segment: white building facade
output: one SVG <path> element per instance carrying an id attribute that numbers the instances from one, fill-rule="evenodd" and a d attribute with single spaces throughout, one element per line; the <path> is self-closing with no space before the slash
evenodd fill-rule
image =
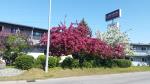
<path id="1" fill-rule="evenodd" d="M 133 43 L 135 44 L 131 43 L 130 46 L 131 46 L 131 50 L 133 50 L 133 55 L 132 56 L 128 56 L 131 61 L 132 61 L 132 65 L 135 66 L 149 66 L 150 64 L 150 44 L 145 44 L 139 43 L 137 44 Z"/>

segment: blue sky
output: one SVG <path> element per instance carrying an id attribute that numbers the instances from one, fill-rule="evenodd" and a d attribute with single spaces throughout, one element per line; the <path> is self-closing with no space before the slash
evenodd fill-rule
<path id="1" fill-rule="evenodd" d="M 129 37 L 131 41 L 137 43 L 141 42 L 146 43 L 150 43 L 150 20 L 150 4 L 149 6 L 150 0 L 52 0 L 52 16 L 51 21 L 52 21 L 51 25 L 53 26 L 57 26 L 62 20 L 63 22 L 66 15 L 66 22 L 67 26 L 70 22 L 75 22 L 76 20 L 80 21 L 82 18 L 86 18 L 85 19 L 91 28 L 93 32 L 93 36 L 98 29 L 102 32 L 103 32 L 107 30 L 106 25 L 107 27 L 108 22 L 105 22 L 105 14 L 119 8 L 122 9 L 122 16 L 118 21 L 120 22 L 121 30 L 124 31 L 128 31 Z M 9 22 L 22 24 L 26 25 L 39 27 L 46 28 L 48 27 L 48 1 L 50 0 L 0 0 L 1 5 L 0 6 L 0 21 L 4 21 Z"/>

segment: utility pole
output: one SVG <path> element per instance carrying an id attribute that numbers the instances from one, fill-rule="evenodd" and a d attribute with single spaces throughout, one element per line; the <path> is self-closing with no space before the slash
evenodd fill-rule
<path id="1" fill-rule="evenodd" d="M 45 69 L 46 74 L 48 71 L 48 59 L 49 55 L 50 41 L 50 36 L 51 22 L 51 0 L 49 0 L 49 8 L 48 21 L 48 32 L 47 45 L 47 49 L 46 56 Z"/>

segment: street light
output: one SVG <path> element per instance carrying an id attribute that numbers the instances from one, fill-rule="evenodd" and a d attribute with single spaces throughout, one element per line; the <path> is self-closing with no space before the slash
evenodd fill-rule
<path id="1" fill-rule="evenodd" d="M 45 67 L 45 72 L 48 72 L 48 60 L 49 54 L 50 40 L 50 36 L 51 22 L 51 0 L 49 0 L 49 9 L 48 22 L 48 33 L 47 46 L 46 58 Z"/>

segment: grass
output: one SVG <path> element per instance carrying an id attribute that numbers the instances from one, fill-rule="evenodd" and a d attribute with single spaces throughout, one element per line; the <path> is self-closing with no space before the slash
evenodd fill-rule
<path id="1" fill-rule="evenodd" d="M 137 67 L 121 68 L 88 68 L 78 69 L 80 68 L 76 69 L 63 69 L 59 67 L 55 68 L 49 69 L 49 71 L 50 72 L 46 73 L 41 69 L 34 68 L 24 72 L 24 73 L 18 76 L 10 77 L 0 77 L 0 81 L 16 80 L 33 80 L 40 79 L 55 78 L 67 77 L 78 76 L 96 75 L 109 74 L 121 73 L 132 72 L 150 71 L 150 67 Z"/>
<path id="2" fill-rule="evenodd" d="M 15 68 L 15 66 L 6 66 L 6 68 Z"/>

